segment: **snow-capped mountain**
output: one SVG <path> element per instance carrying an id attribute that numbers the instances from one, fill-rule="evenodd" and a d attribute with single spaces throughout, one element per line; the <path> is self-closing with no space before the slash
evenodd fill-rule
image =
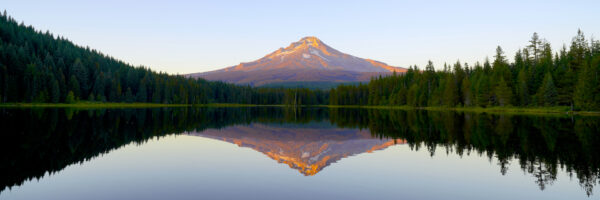
<path id="1" fill-rule="evenodd" d="M 255 61 L 241 64 L 214 71 L 191 74 L 189 75 L 193 77 L 200 77 L 210 80 L 218 80 L 235 83 L 242 84 L 260 85 L 275 82 L 298 81 L 325 81 L 336 82 L 359 81 L 368 81 L 372 76 L 379 75 L 388 75 L 394 72 L 406 72 L 405 68 L 396 67 L 390 66 L 382 62 L 368 59 L 364 59 L 347 54 L 341 52 L 328 46 L 316 37 L 304 37 L 299 41 L 292 43 L 288 47 L 279 49 Z"/>

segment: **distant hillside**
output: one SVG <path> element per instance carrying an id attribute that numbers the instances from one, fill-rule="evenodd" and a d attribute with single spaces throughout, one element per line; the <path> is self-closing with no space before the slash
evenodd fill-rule
<path id="1" fill-rule="evenodd" d="M 357 85 L 361 82 L 329 82 L 323 81 L 305 82 L 299 81 L 297 82 L 277 82 L 269 83 L 259 86 L 261 88 L 302 88 L 313 89 L 328 90 L 336 87 L 340 85 Z"/>

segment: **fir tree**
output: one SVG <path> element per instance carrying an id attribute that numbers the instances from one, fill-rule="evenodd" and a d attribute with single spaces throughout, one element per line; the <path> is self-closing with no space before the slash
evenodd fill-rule
<path id="1" fill-rule="evenodd" d="M 542 85 L 539 90 L 537 94 L 538 100 L 541 101 L 541 105 L 546 106 L 554 106 L 557 104 L 557 100 L 558 94 L 556 87 L 554 84 L 554 82 L 550 73 L 546 73 Z"/>
<path id="2" fill-rule="evenodd" d="M 519 72 L 517 79 L 517 88 L 518 102 L 520 106 L 526 106 L 528 105 L 530 100 L 529 97 L 528 87 L 527 82 L 528 84 L 526 73 L 524 69 L 521 69 Z"/>
<path id="3" fill-rule="evenodd" d="M 511 105 L 512 98 L 513 96 L 511 88 L 508 87 L 503 77 L 502 79 L 501 77 L 500 81 L 495 89 L 495 93 L 497 98 L 498 105 L 502 106 L 506 106 Z"/>
<path id="4" fill-rule="evenodd" d="M 145 78 L 140 84 L 138 91 L 136 95 L 136 98 L 138 102 L 146 102 L 147 100 L 147 88 Z"/>
<path id="5" fill-rule="evenodd" d="M 443 94 L 444 104 L 446 106 L 452 107 L 456 105 L 459 99 L 458 92 L 459 94 L 458 88 L 453 76 L 452 75 L 448 75 L 446 79 L 445 86 Z"/>
<path id="6" fill-rule="evenodd" d="M 490 85 L 489 80 L 487 76 L 481 76 L 479 80 L 476 87 L 476 105 L 478 106 L 485 107 L 489 105 L 490 99 Z"/>
<path id="7" fill-rule="evenodd" d="M 89 80 L 88 74 L 88 70 L 87 69 L 82 62 L 81 59 L 77 58 L 73 64 L 72 68 L 72 72 L 73 76 L 75 76 L 78 82 L 79 86 L 79 87 L 76 92 L 74 89 L 75 88 L 71 88 L 74 92 L 76 96 L 80 96 L 87 95 L 89 88 L 88 80 Z"/>
<path id="8" fill-rule="evenodd" d="M 78 98 L 80 95 L 80 87 L 79 82 L 75 76 L 76 75 L 72 75 L 69 81 L 69 91 L 73 92 L 75 98 Z"/>
<path id="9" fill-rule="evenodd" d="M 134 98 L 131 88 L 128 87 L 125 94 L 125 100 L 127 103 L 131 103 L 134 102 Z"/>
<path id="10" fill-rule="evenodd" d="M 466 76 L 462 82 L 462 89 L 464 106 L 473 106 L 474 96 L 473 98 L 473 93 L 471 87 L 471 82 L 469 78 L 467 77 Z"/>
<path id="11" fill-rule="evenodd" d="M 576 86 L 574 101 L 575 102 L 575 106 L 581 109 L 588 110 L 595 110 L 599 108 L 599 103 L 600 99 L 598 99 L 599 92 L 598 87 L 599 82 L 597 77 L 598 70 L 590 66 L 586 66 L 582 71 Z"/>
<path id="12" fill-rule="evenodd" d="M 69 91 L 66 97 L 65 102 L 71 104 L 76 103 L 76 98 L 73 91 Z"/>
<path id="13" fill-rule="evenodd" d="M 60 100 L 60 91 L 59 84 L 57 80 L 53 80 L 52 82 L 51 89 L 51 102 L 54 103 L 58 103 Z"/>

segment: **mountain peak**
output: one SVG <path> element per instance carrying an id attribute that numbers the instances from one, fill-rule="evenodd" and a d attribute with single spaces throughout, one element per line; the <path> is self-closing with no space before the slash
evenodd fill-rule
<path id="1" fill-rule="evenodd" d="M 305 36 L 307 37 L 303 37 L 300 41 L 308 44 L 319 45 L 317 44 L 322 44 L 321 40 L 314 36 Z"/>
<path id="2" fill-rule="evenodd" d="M 301 38 L 299 41 L 291 43 L 285 50 L 292 50 L 303 47 L 304 48 L 313 47 L 317 48 L 322 47 L 324 47 L 324 43 L 321 40 L 314 36 L 308 36 Z"/>
<path id="3" fill-rule="evenodd" d="M 280 48 L 265 56 L 257 60 L 250 62 L 243 62 L 237 65 L 215 71 L 196 74 L 191 76 L 201 77 L 211 80 L 218 80 L 243 84 L 261 85 L 270 82 L 299 81 L 367 81 L 374 75 L 381 75 L 392 74 L 392 72 L 405 72 L 407 69 L 390 66 L 382 62 L 368 59 L 364 59 L 343 53 L 327 45 L 315 36 L 306 36 L 284 48 Z"/>

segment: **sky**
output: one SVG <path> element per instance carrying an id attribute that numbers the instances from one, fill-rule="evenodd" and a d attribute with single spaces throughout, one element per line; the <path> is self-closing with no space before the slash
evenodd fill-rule
<path id="1" fill-rule="evenodd" d="M 92 1 L 70 0 L 37 1 L 23 0 L 2 0 L 0 8 L 18 21 L 69 39 L 78 45 L 87 46 L 136 66 L 144 65 L 154 70 L 175 74 L 182 74 L 214 70 L 256 60 L 281 47 L 285 47 L 305 36 L 314 36 L 335 49 L 358 57 L 374 59 L 394 66 L 407 67 L 415 64 L 422 68 L 432 59 L 437 69 L 441 69 L 444 62 L 453 63 L 457 61 L 471 63 L 484 60 L 486 56 L 492 58 L 499 44 L 511 60 L 517 49 L 525 47 L 533 32 L 537 32 L 557 50 L 564 44 L 568 45 L 579 28 L 589 37 L 600 38 L 600 0 L 542 1 L 511 0 L 499 1 L 339 1 L 229 1 L 225 0 L 213 1 L 138 1 L 114 0 Z"/>

